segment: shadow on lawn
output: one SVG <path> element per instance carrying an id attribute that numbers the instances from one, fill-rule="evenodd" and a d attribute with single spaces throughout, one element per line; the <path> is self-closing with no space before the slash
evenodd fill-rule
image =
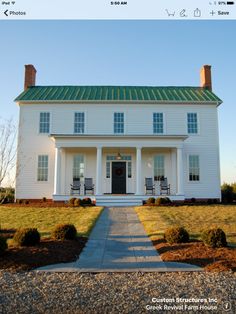
<path id="1" fill-rule="evenodd" d="M 5 238 L 8 239 L 14 238 L 13 237 L 16 231 L 16 229 L 0 229 L 0 235 Z"/>

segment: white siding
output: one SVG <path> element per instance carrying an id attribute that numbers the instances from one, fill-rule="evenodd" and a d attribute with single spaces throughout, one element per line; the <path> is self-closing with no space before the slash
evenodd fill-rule
<path id="1" fill-rule="evenodd" d="M 30 104 L 20 106 L 19 137 L 18 161 L 19 169 L 16 184 L 16 198 L 52 198 L 54 175 L 54 154 L 55 142 L 46 134 L 39 134 L 39 113 L 49 111 L 51 115 L 51 133 L 62 134 L 73 134 L 74 128 L 74 112 L 85 112 L 85 133 L 98 135 L 113 134 L 113 112 L 125 112 L 125 135 L 153 135 L 153 112 L 163 112 L 165 135 L 182 135 L 187 134 L 187 112 L 194 112 L 198 113 L 199 135 L 190 135 L 188 139 L 184 141 L 184 189 L 186 198 L 196 197 L 203 198 L 220 198 L 219 154 L 217 109 L 215 105 L 181 105 L 175 104 L 171 105 L 149 104 Z M 62 172 L 61 193 L 69 193 L 69 187 L 72 180 L 72 158 L 74 152 L 67 149 L 62 153 Z M 171 192 L 176 193 L 176 148 L 165 149 L 166 159 L 166 175 L 171 186 Z M 49 155 L 49 182 L 37 182 L 37 157 L 40 153 Z M 200 158 L 200 182 L 188 182 L 188 154 L 197 154 Z M 96 185 L 96 148 L 82 150 L 85 156 L 86 166 L 85 172 L 87 177 L 93 177 Z M 154 150 L 145 148 L 143 152 L 143 167 L 142 180 L 144 185 L 144 178 L 152 175 L 151 168 Z M 136 157 L 135 150 L 131 149 L 133 178 L 127 184 L 129 193 L 135 193 L 135 171 Z M 109 183 L 105 176 L 105 169 L 106 155 L 104 150 L 103 161 L 103 192 L 109 192 Z M 131 141 L 129 146 L 133 147 Z"/>

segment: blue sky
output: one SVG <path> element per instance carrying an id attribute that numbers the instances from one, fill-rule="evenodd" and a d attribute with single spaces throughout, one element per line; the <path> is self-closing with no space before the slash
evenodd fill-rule
<path id="1" fill-rule="evenodd" d="M 94 85 L 188 85 L 199 86 L 199 70 L 203 64 L 212 64 L 213 90 L 224 102 L 219 109 L 221 172 L 222 181 L 232 182 L 236 180 L 236 147 L 235 143 L 236 125 L 236 104 L 235 100 L 236 82 L 235 76 L 236 66 L 236 44 L 234 37 L 236 30 L 236 21 L 0 21 L 1 50 L 0 55 L 0 116 L 4 118 L 14 117 L 17 121 L 18 109 L 13 100 L 23 90 L 24 64 L 34 64 L 37 70 L 37 85 L 77 85 L 81 84 Z"/>

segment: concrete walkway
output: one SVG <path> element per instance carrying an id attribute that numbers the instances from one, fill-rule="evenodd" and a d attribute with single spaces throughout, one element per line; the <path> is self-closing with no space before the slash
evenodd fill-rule
<path id="1" fill-rule="evenodd" d="M 157 272 L 176 271 L 198 271 L 202 268 L 187 264 L 175 263 L 164 263 L 146 233 L 133 208 L 105 208 L 91 233 L 89 239 L 78 260 L 74 263 L 51 265 L 37 269 L 47 271 L 67 271 L 90 272 L 123 272 L 136 271 L 149 272 L 153 271 Z"/>

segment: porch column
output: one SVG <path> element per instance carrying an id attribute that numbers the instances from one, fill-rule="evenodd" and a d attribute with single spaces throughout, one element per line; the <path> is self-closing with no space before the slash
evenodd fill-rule
<path id="1" fill-rule="evenodd" d="M 177 195 L 182 195 L 184 194 L 183 181 L 183 148 L 177 148 Z"/>
<path id="2" fill-rule="evenodd" d="M 97 147 L 97 153 L 96 170 L 96 195 L 101 195 L 102 193 L 102 147 Z"/>
<path id="3" fill-rule="evenodd" d="M 54 195 L 59 195 L 60 193 L 60 189 L 61 181 L 60 183 L 61 175 L 61 148 L 57 148 L 56 146 L 55 151 L 55 162 L 54 179 Z"/>
<path id="4" fill-rule="evenodd" d="M 142 195 L 142 148 L 140 147 L 136 147 L 136 195 Z"/>

